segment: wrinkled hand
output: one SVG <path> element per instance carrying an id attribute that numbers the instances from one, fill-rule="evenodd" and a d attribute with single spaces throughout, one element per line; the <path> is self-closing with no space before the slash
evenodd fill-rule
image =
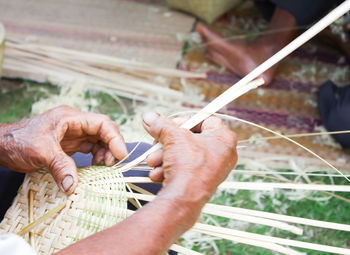
<path id="1" fill-rule="evenodd" d="M 69 194 L 73 192 L 78 184 L 78 180 L 75 162 L 67 155 L 71 155 L 76 152 L 93 153 L 93 164 L 100 164 L 113 165 L 116 161 L 115 157 L 120 160 L 128 154 L 123 138 L 119 133 L 117 125 L 106 116 L 93 113 L 87 113 L 76 110 L 68 106 L 60 106 L 33 118 L 9 125 L 1 137 L 0 156 L 0 164 L 16 171 L 25 172 L 29 172 L 41 169 L 45 167 L 49 170 L 61 190 Z"/>
<path id="2" fill-rule="evenodd" d="M 158 141 L 163 145 L 162 149 L 155 152 L 147 158 L 148 165 L 155 168 L 150 174 L 150 178 L 154 181 L 163 181 L 164 186 L 163 191 L 167 191 L 174 196 L 178 195 L 186 199 L 201 200 L 208 200 L 215 191 L 217 187 L 227 176 L 234 166 L 237 160 L 236 146 L 237 142 L 235 133 L 222 123 L 220 119 L 213 117 L 209 118 L 194 128 L 190 131 L 179 127 L 172 121 L 154 113 L 148 113 L 143 116 L 143 123 L 146 130 Z"/>

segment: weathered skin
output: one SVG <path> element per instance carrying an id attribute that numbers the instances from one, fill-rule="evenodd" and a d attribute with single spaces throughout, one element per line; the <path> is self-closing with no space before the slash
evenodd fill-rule
<path id="1" fill-rule="evenodd" d="M 146 205 L 124 221 L 108 229 L 93 235 L 61 250 L 58 254 L 136 254 L 149 255 L 164 254 L 172 243 L 194 224 L 200 213 L 201 209 L 214 193 L 217 187 L 227 176 L 237 161 L 236 146 L 236 135 L 218 119 L 211 117 L 190 131 L 178 127 L 177 125 L 181 120 L 176 123 L 155 113 L 146 113 L 143 118 L 144 127 L 153 137 L 163 145 L 163 149 L 150 155 L 148 159 L 148 164 L 155 168 L 149 175 L 154 181 L 163 181 L 163 187 L 154 200 Z M 88 152 L 93 150 L 96 163 L 107 162 L 112 162 L 108 155 L 110 153 L 119 159 L 125 156 L 126 150 L 123 140 L 118 131 L 117 126 L 104 116 L 80 112 L 68 107 L 59 107 L 40 116 L 11 125 L 2 125 L 0 132 L 0 141 L 1 158 L 0 163 L 17 170 L 29 169 L 31 171 L 47 166 L 58 181 L 68 167 L 74 167 L 64 152 L 69 154 L 79 151 Z M 102 144 L 95 143 L 102 140 Z M 6 158 L 5 154 L 12 154 Z"/>
<path id="2" fill-rule="evenodd" d="M 60 106 L 41 115 L 13 124 L 6 124 L 0 125 L 0 165 L 5 166 L 15 171 L 25 172 L 29 172 L 41 169 L 45 167 L 50 171 L 61 190 L 69 194 L 75 190 L 78 180 L 74 161 L 68 156 L 78 151 L 86 153 L 91 152 L 94 154 L 93 164 L 103 164 L 111 165 L 116 162 L 115 158 L 121 159 L 127 155 L 127 150 L 123 139 L 119 132 L 115 123 L 106 116 L 98 114 L 81 112 L 68 106 Z"/>

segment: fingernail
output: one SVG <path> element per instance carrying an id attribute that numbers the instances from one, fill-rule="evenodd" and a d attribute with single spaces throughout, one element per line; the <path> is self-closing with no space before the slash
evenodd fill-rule
<path id="1" fill-rule="evenodd" d="M 123 143 L 118 143 L 118 148 L 126 157 L 129 153 L 125 144 Z"/>
<path id="2" fill-rule="evenodd" d="M 71 187 L 72 186 L 74 181 L 73 182 L 73 177 L 70 175 L 69 175 L 65 176 L 65 177 L 61 183 L 62 187 L 65 192 L 68 192 Z"/>
<path id="3" fill-rule="evenodd" d="M 145 113 L 144 113 L 142 117 L 143 121 L 147 126 L 151 126 L 154 121 L 159 117 L 159 114 L 158 114 L 154 112 L 147 112 Z"/>

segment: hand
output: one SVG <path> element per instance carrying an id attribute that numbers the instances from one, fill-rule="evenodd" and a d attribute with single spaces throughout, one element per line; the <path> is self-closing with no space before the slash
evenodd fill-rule
<path id="1" fill-rule="evenodd" d="M 222 123 L 220 119 L 213 117 L 209 118 L 199 125 L 192 129 L 192 132 L 179 127 L 172 121 L 155 113 L 146 113 L 143 118 L 143 123 L 146 130 L 158 141 L 163 145 L 162 150 L 157 151 L 150 155 L 147 160 L 148 165 L 155 168 L 150 174 L 150 178 L 154 181 L 163 181 L 164 186 L 163 191 L 176 196 L 178 195 L 185 199 L 193 199 L 193 201 L 207 201 L 215 191 L 217 187 L 227 176 L 234 166 L 237 160 L 236 146 L 237 142 L 235 133 Z"/>
<path id="2" fill-rule="evenodd" d="M 113 165 L 116 161 L 115 157 L 120 160 L 128 154 L 123 138 L 119 133 L 117 125 L 106 116 L 93 113 L 87 113 L 76 110 L 68 106 L 60 106 L 44 113 L 31 119 L 27 119 L 17 123 L 5 126 L 5 131 L 1 133 L 1 125 L 0 128 L 0 164 L 9 168 L 15 171 L 24 172 L 29 172 L 41 169 L 45 167 L 50 171 L 61 190 L 69 194 L 73 192 L 78 184 L 78 180 L 75 163 L 70 156 L 76 152 L 93 153 L 93 164 L 100 164 Z"/>

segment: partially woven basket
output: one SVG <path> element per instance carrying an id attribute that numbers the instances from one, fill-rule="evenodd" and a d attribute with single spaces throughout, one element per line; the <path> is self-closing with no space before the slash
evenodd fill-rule
<path id="1" fill-rule="evenodd" d="M 2 66 L 4 54 L 5 42 L 5 31 L 3 26 L 0 22 L 0 77 L 1 79 L 2 70 Z"/>
<path id="2" fill-rule="evenodd" d="M 219 17 L 231 9 L 239 5 L 243 0 L 167 0 L 169 7 L 190 13 L 209 23 L 213 22 Z"/>
<path id="3" fill-rule="evenodd" d="M 3 220 L 0 224 L 0 233 L 16 233 L 22 235 L 35 250 L 40 254 L 52 254 L 77 241 L 97 232 L 112 226 L 121 221 L 127 217 L 127 202 L 125 184 L 122 174 L 109 168 L 97 167 L 90 167 L 79 170 L 79 184 L 74 194 L 68 197 L 60 191 L 51 175 L 45 171 L 41 171 L 33 173 L 27 175 L 12 205 L 7 212 Z M 44 221 L 39 224 L 34 223 L 34 226 L 27 225 L 34 221 L 39 222 L 43 215 L 49 216 Z"/>

